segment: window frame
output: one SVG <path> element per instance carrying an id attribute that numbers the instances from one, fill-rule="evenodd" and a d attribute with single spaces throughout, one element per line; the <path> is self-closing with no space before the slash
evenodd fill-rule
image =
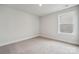
<path id="1" fill-rule="evenodd" d="M 58 16 L 58 34 L 62 34 L 73 35 L 77 32 L 75 32 L 76 30 L 76 24 L 77 24 L 76 20 L 76 16 L 77 16 L 75 12 L 76 11 L 71 11 L 69 12 L 63 13 L 59 15 Z M 73 24 L 72 22 L 73 26 L 73 32 L 71 33 L 60 32 L 60 26 L 61 22 L 60 24 L 61 16 L 69 13 L 72 13 L 73 15 L 73 20 L 72 18 Z"/>

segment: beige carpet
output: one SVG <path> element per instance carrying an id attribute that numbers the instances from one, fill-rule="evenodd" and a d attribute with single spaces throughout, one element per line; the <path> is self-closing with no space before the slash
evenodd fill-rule
<path id="1" fill-rule="evenodd" d="M 61 42 L 58 42 L 50 39 L 46 39 L 41 37 L 36 37 L 38 38 L 35 38 L 27 40 L 22 41 L 17 43 L 11 44 L 6 46 L 0 47 L 0 54 L 65 54 L 78 53 L 78 49 L 79 47 L 77 46 L 72 45 Z"/>

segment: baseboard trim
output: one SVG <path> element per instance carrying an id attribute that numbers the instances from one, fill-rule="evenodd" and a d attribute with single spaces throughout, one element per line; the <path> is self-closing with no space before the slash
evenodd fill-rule
<path id="1" fill-rule="evenodd" d="M 11 44 L 12 44 L 23 41 L 24 40 L 32 39 L 33 38 L 40 37 L 48 39 L 52 39 L 52 40 L 65 43 L 77 46 L 79 46 L 79 44 L 73 44 L 75 43 L 66 42 L 61 40 L 55 39 L 57 38 L 52 38 L 44 35 L 36 34 L 35 35 L 31 35 L 27 37 L 18 39 L 18 40 L 8 42 L 4 44 L 0 44 L 0 47 L 5 46 Z"/>
<path id="2" fill-rule="evenodd" d="M 40 35 L 40 37 L 47 39 L 50 39 L 56 41 L 61 42 L 72 45 L 79 46 L 79 44 L 68 42 L 61 40 L 55 39 L 57 38 L 52 38 L 48 36 L 44 35 Z"/>
<path id="3" fill-rule="evenodd" d="M 16 40 L 8 42 L 4 44 L 0 44 L 0 47 L 4 46 L 15 43 L 20 42 L 24 40 L 26 40 L 34 38 L 39 36 L 41 34 L 37 34 L 33 35 L 23 38 Z"/>

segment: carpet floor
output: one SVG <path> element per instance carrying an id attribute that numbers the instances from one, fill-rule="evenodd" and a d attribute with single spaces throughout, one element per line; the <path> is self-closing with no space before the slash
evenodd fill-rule
<path id="1" fill-rule="evenodd" d="M 26 40 L 12 44 L 11 44 L 4 46 L 0 47 L 0 54 L 74 54 L 79 53 L 79 47 L 74 45 L 67 44 L 62 42 L 55 41 L 53 40 L 40 37 L 35 37 L 37 38 L 31 38 L 33 39 Z"/>

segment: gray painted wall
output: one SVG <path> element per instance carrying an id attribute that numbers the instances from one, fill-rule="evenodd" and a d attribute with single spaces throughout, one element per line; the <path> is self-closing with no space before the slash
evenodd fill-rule
<path id="1" fill-rule="evenodd" d="M 78 41 L 78 36 L 77 38 L 78 32 L 78 22 L 77 24 L 78 20 L 78 16 L 77 18 L 78 14 L 77 15 L 78 11 L 78 6 L 76 7 L 74 7 L 63 10 L 53 13 L 50 14 L 45 16 L 41 17 L 41 31 L 40 29 L 41 33 L 41 37 L 42 36 L 50 38 L 59 40 L 72 43 L 79 44 L 77 41 Z M 75 11 L 76 15 L 76 19 L 75 17 L 76 22 L 75 25 L 76 23 L 75 32 L 76 34 L 75 35 L 65 34 L 59 34 L 58 31 L 58 15 L 69 12 L 70 11 Z"/>
<path id="2" fill-rule="evenodd" d="M 25 12 L 20 11 L 18 10 L 3 6 L 0 5 L 0 45 L 1 45 L 12 42 L 13 41 L 15 41 L 26 38 L 27 40 L 27 36 L 28 37 L 35 35 L 38 35 L 39 33 L 39 17 L 34 15 L 29 14 Z"/>

